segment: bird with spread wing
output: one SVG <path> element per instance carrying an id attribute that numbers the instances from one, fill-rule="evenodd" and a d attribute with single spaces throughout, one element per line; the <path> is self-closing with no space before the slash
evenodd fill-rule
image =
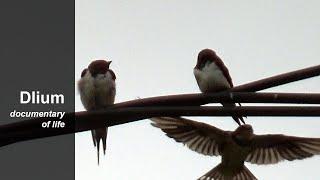
<path id="1" fill-rule="evenodd" d="M 181 142 L 193 151 L 206 155 L 213 156 L 222 156 L 221 163 L 211 170 L 199 178 L 199 180 L 255 180 L 257 179 L 244 164 L 244 162 L 248 162 L 261 165 L 264 164 L 274 164 L 284 160 L 291 161 L 311 157 L 320 154 L 320 138 L 311 138 L 288 136 L 280 134 L 274 134 L 258 135 L 254 134 L 251 125 L 247 124 L 239 126 L 235 131 L 225 131 L 207 124 L 183 118 L 177 117 L 173 118 L 169 117 L 157 117 L 155 118 L 151 118 L 153 127 L 154 126 L 161 129 L 168 137 L 172 138 L 177 142 Z"/>

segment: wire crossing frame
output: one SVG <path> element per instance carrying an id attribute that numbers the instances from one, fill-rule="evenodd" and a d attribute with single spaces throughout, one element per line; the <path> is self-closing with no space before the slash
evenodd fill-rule
<path id="1" fill-rule="evenodd" d="M 320 75 L 320 65 L 315 66 L 270 77 L 238 86 L 226 91 L 216 93 L 204 94 L 201 93 L 163 96 L 133 100 L 115 104 L 106 110 L 102 111 L 88 112 L 84 111 L 67 113 L 62 120 L 66 124 L 65 128 L 42 128 L 41 123 L 48 121 L 58 121 L 61 119 L 55 118 L 36 118 L 0 126 L 0 147 L 17 142 L 47 137 L 80 132 L 101 127 L 107 127 L 136 121 L 153 117 L 162 116 L 230 116 L 234 115 L 251 116 L 320 116 L 320 106 L 240 106 L 232 108 L 217 106 L 200 106 L 205 104 L 214 103 L 230 102 L 241 103 L 270 103 L 293 104 L 320 104 L 320 94 L 316 93 L 311 94 L 301 93 L 255 93 L 258 91 Z"/>

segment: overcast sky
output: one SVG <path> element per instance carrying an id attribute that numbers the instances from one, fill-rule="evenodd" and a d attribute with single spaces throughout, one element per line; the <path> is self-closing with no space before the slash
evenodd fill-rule
<path id="1" fill-rule="evenodd" d="M 104 59 L 113 60 L 111 67 L 117 75 L 117 91 L 116 102 L 161 95 L 199 92 L 193 73 L 197 55 L 202 48 L 213 48 L 229 68 L 234 84 L 238 85 L 274 75 L 319 64 L 320 34 L 320 20 L 319 1 L 314 0 L 304 1 L 289 0 L 279 1 L 274 0 L 264 1 L 243 0 L 237 1 L 204 0 L 198 1 L 184 0 L 146 1 L 104 0 L 100 1 L 76 0 L 76 65 L 75 69 L 76 81 L 80 76 L 81 72 L 93 59 Z M 107 155 L 101 157 L 100 166 L 97 165 L 96 150 L 93 146 L 90 132 L 76 134 L 76 180 L 104 180 L 195 180 L 220 163 L 220 157 L 211 157 L 198 154 L 166 137 L 160 130 L 150 126 L 150 121 L 146 120 L 109 128 L 107 144 Z M 320 137 L 320 118 L 288 117 L 248 117 L 246 122 L 252 124 L 256 134 L 273 133 L 281 133 L 290 135 Z M 305 160 L 290 162 L 283 162 L 277 165 L 259 166 L 246 163 L 246 165 L 257 178 L 264 180 L 271 179 L 278 180 L 289 179 L 293 180 L 308 179 L 314 179 L 319 176 L 320 156 Z M 266 92 L 319 92 L 320 84 L 319 77 L 266 90 Z M 198 117 L 193 119 L 205 122 L 226 130 L 232 130 L 236 129 L 236 123 L 229 117 Z M 76 93 L 76 111 L 83 110 L 78 91 Z"/>

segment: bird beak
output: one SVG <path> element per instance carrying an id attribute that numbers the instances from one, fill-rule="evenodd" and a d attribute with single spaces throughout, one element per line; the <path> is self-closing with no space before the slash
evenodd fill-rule
<path id="1" fill-rule="evenodd" d="M 112 61 L 107 61 L 108 65 L 110 65 Z"/>

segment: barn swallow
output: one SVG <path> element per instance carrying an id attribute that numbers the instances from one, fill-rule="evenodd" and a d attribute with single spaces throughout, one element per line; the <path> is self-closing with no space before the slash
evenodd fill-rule
<path id="1" fill-rule="evenodd" d="M 320 138 L 311 138 L 288 136 L 280 134 L 274 134 L 258 135 L 254 134 L 253 130 L 251 125 L 247 124 L 239 126 L 235 131 L 225 131 L 207 124 L 183 118 L 158 117 L 156 118 L 151 118 L 153 127 L 154 126 L 161 129 L 168 137 L 172 138 L 177 142 L 181 142 L 193 151 L 210 156 L 222 156 L 221 163 L 198 179 L 199 180 L 255 180 L 257 179 L 244 164 L 244 162 L 248 162 L 259 165 L 270 164 L 275 164 L 281 161 L 286 160 L 290 161 L 307 158 L 320 154 Z"/>
<path id="2" fill-rule="evenodd" d="M 196 67 L 195 65 L 194 70 L 194 75 L 196 79 L 198 86 L 202 93 L 210 93 L 228 90 L 229 89 L 233 87 L 233 84 L 232 79 L 227 68 L 221 59 L 213 50 L 209 49 L 205 49 L 201 51 L 200 51 L 198 55 Z M 244 125 L 245 123 L 243 117 L 239 116 L 233 116 L 232 118 L 236 121 L 238 125 L 241 125 L 240 120 Z M 223 103 L 223 106 L 230 107 L 235 107 L 236 105 L 237 104 Z"/>
<path id="3" fill-rule="evenodd" d="M 82 103 L 87 111 L 103 110 L 107 108 L 111 105 L 114 104 L 116 92 L 116 82 L 115 84 L 116 77 L 115 73 L 109 68 L 111 61 L 100 60 L 96 60 L 91 62 L 88 67 L 83 70 L 81 74 L 81 78 L 78 82 L 78 87 Z M 99 157 L 100 141 L 102 139 L 104 155 L 106 150 L 106 143 L 108 128 L 100 128 L 91 130 L 94 146 L 98 147 L 97 148 L 98 163 L 99 165 Z"/>

